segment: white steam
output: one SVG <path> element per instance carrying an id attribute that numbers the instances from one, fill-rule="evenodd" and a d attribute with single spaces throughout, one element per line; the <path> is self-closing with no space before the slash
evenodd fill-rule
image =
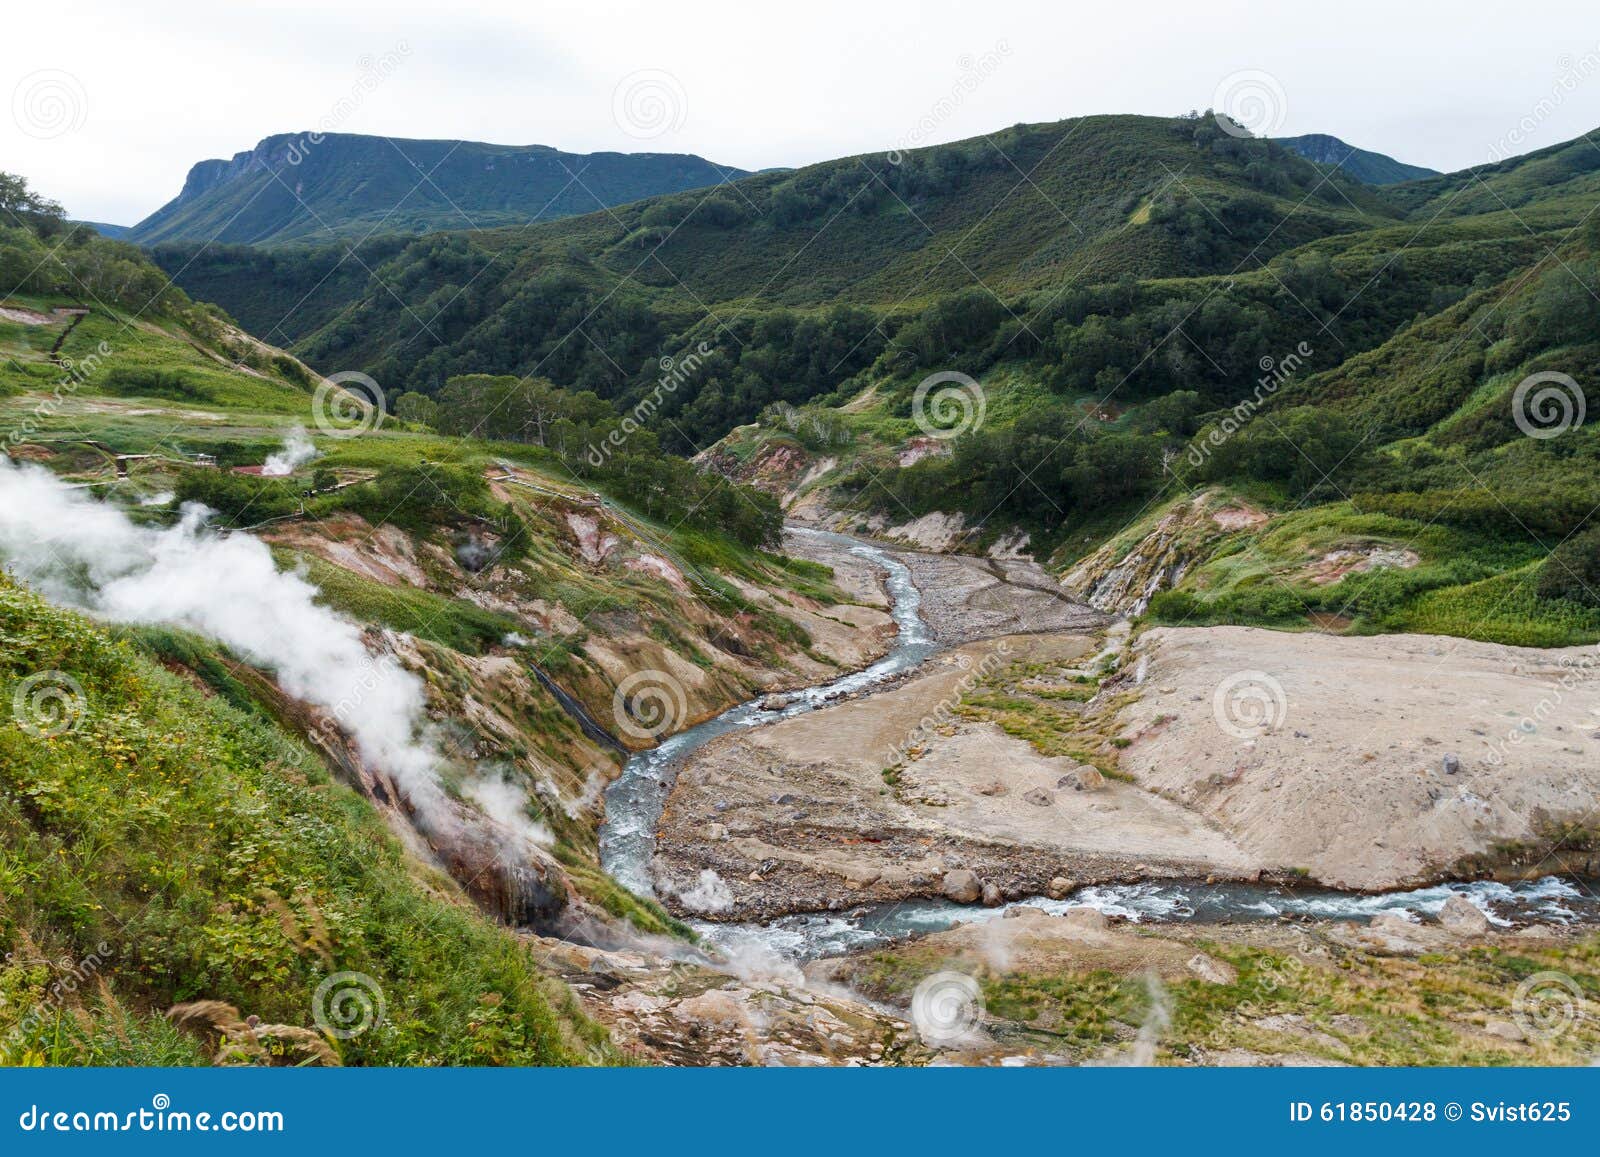
<path id="1" fill-rule="evenodd" d="M 296 426 L 285 439 L 282 449 L 267 458 L 261 470 L 262 476 L 279 477 L 290 475 L 302 466 L 319 456 L 313 443 L 303 427 Z"/>
<path id="2" fill-rule="evenodd" d="M 565 814 L 571 819 L 578 819 L 585 813 L 596 806 L 601 798 L 605 788 L 610 781 L 605 769 L 599 765 L 592 765 L 587 771 L 584 783 L 578 796 L 562 804 Z"/>
<path id="3" fill-rule="evenodd" d="M 691 911 L 702 914 L 711 914 L 725 912 L 733 906 L 733 895 L 728 885 L 713 869 L 703 869 L 694 885 L 679 892 L 678 897 L 682 904 Z"/>
<path id="4" fill-rule="evenodd" d="M 1171 1024 L 1172 1016 L 1171 1001 L 1157 974 L 1153 971 L 1145 973 L 1145 983 L 1150 1005 L 1137 1035 L 1129 1062 L 1134 1067 L 1150 1067 L 1155 1063 L 1156 1051 L 1162 1037 Z"/>
<path id="5" fill-rule="evenodd" d="M 463 793 L 473 800 L 483 812 L 509 830 L 519 832 L 527 839 L 539 846 L 547 848 L 554 846 L 555 840 L 548 828 L 528 816 L 528 796 L 522 788 L 503 779 L 486 778 L 463 785 Z"/>
<path id="6" fill-rule="evenodd" d="M 244 533 L 221 535 L 205 529 L 206 508 L 186 503 L 179 525 L 163 529 L 134 525 L 119 509 L 72 490 L 42 468 L 16 465 L 0 453 L 0 563 L 50 600 L 114 622 L 177 625 L 214 639 L 253 664 L 273 671 L 285 693 L 332 714 L 367 762 L 392 777 L 424 821 L 450 812 L 436 773 L 443 760 L 427 734 L 424 684 L 391 656 L 369 653 L 359 625 L 315 601 L 320 591 L 299 576 L 278 570 L 266 544 Z M 464 787 L 492 819 L 521 814 L 505 828 L 531 838 L 543 831 L 524 814 L 525 798 L 507 785 L 493 784 Z"/>

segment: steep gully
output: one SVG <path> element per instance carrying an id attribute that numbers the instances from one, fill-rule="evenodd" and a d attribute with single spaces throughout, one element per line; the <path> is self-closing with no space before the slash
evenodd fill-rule
<path id="1" fill-rule="evenodd" d="M 753 952 L 799 961 L 856 950 L 918 933 L 942 930 L 957 922 L 1001 918 L 1007 909 L 1021 904 L 1057 914 L 1070 907 L 1086 906 L 1135 921 L 1248 921 L 1300 917 L 1363 921 L 1385 912 L 1436 913 L 1453 893 L 1464 894 L 1502 925 L 1515 921 L 1600 922 L 1600 899 L 1572 881 L 1548 877 L 1511 885 L 1487 881 L 1448 884 L 1382 895 L 1347 893 L 1317 888 L 1290 889 L 1251 884 L 1139 883 L 1085 887 L 1061 902 L 1035 896 L 996 908 L 979 908 L 938 901 L 915 901 L 832 912 L 792 915 L 764 924 L 691 921 L 707 943 L 735 954 Z M 793 694 L 782 708 L 769 711 L 753 700 L 674 735 L 653 749 L 633 755 L 606 792 L 606 819 L 599 835 L 602 867 L 637 896 L 654 897 L 651 868 L 657 826 L 679 770 L 693 752 L 721 735 L 813 711 L 851 692 L 868 691 L 921 665 L 938 647 L 921 611 L 921 595 L 907 566 L 890 550 L 846 536 L 792 525 L 789 532 L 830 541 L 882 569 L 899 633 L 889 654 L 863 670 Z"/>

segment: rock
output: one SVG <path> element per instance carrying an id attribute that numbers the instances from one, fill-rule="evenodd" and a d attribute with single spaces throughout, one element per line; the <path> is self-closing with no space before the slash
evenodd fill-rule
<path id="1" fill-rule="evenodd" d="M 973 789 L 979 794 L 992 797 L 1005 794 L 1007 789 L 1004 784 L 998 781 L 995 781 L 991 783 L 977 786 Z"/>
<path id="2" fill-rule="evenodd" d="M 788 705 L 787 697 L 777 694 L 771 694 L 763 698 L 760 704 L 760 708 L 765 711 L 780 711 Z"/>
<path id="3" fill-rule="evenodd" d="M 1013 907 L 1007 909 L 1002 916 L 1007 919 L 1020 918 L 1025 917 L 1026 911 L 1023 907 Z"/>
<path id="4" fill-rule="evenodd" d="M 1230 984 L 1237 980 L 1237 970 L 1225 962 L 1217 960 L 1202 952 L 1195 955 L 1186 962 L 1186 967 L 1197 976 L 1208 982 L 1216 984 Z"/>
<path id="5" fill-rule="evenodd" d="M 1062 900 L 1071 892 L 1077 883 L 1069 878 L 1058 876 L 1051 879 L 1047 886 L 1047 895 L 1054 900 Z"/>
<path id="6" fill-rule="evenodd" d="M 1337 928 L 1330 931 L 1330 938 L 1365 950 L 1387 955 L 1408 955 L 1441 949 L 1452 944 L 1452 938 L 1443 929 L 1429 925 L 1414 924 L 1404 916 L 1394 913 L 1380 913 L 1365 927 L 1355 925 L 1347 929 Z"/>
<path id="7" fill-rule="evenodd" d="M 713 822 L 707 825 L 705 829 L 705 836 L 708 841 L 719 841 L 726 840 L 729 836 L 728 828 L 722 823 Z"/>
<path id="8" fill-rule="evenodd" d="M 946 898 L 959 903 L 971 903 L 977 901 L 983 893 L 983 887 L 977 875 L 969 869 L 957 869 L 946 873 L 943 879 L 941 891 Z"/>
<path id="9" fill-rule="evenodd" d="M 1067 909 L 1062 917 L 1072 927 L 1083 930 L 1103 930 L 1109 925 L 1106 915 L 1097 909 L 1079 906 Z"/>
<path id="10" fill-rule="evenodd" d="M 1518 1025 L 1512 1022 L 1503 1020 L 1489 1021 L 1485 1026 L 1484 1031 L 1488 1034 L 1507 1041 L 1520 1043 L 1526 1041 L 1526 1034 Z"/>
<path id="11" fill-rule="evenodd" d="M 1084 791 L 1093 791 L 1101 789 L 1105 786 L 1105 779 L 1101 772 L 1092 766 L 1085 764 L 1076 768 L 1059 782 L 1059 786 L 1070 786 L 1073 790 Z"/>
<path id="12" fill-rule="evenodd" d="M 1439 923 L 1449 931 L 1460 936 L 1481 936 L 1490 931 L 1490 922 L 1483 911 L 1463 896 L 1455 894 L 1449 897 L 1438 915 Z"/>
<path id="13" fill-rule="evenodd" d="M 1024 794 L 1023 799 L 1028 802 L 1037 806 L 1048 807 L 1053 803 L 1054 797 L 1049 791 L 1041 788 L 1033 788 Z"/>
<path id="14" fill-rule="evenodd" d="M 1460 761 L 1458 756 L 1454 753 L 1446 753 L 1443 758 L 1442 764 L 1444 773 L 1448 775 L 1453 775 L 1459 772 L 1460 768 Z"/>
<path id="15" fill-rule="evenodd" d="M 991 882 L 983 885 L 981 895 L 983 905 L 987 907 L 999 907 L 1004 901 L 1004 896 L 999 886 Z"/>
<path id="16" fill-rule="evenodd" d="M 706 1022 L 737 1027 L 746 1023 L 748 1019 L 737 996 L 724 990 L 710 990 L 700 995 L 680 1001 L 670 1012 L 675 1018 L 684 1022 Z"/>

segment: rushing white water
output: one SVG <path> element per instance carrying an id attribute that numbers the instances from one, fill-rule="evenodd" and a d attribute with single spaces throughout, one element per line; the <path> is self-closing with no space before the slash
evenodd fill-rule
<path id="1" fill-rule="evenodd" d="M 1414 918 L 1438 913 L 1452 894 L 1461 894 L 1485 912 L 1492 924 L 1600 922 L 1600 895 L 1583 883 L 1547 877 L 1512 885 L 1489 881 L 1444 884 L 1415 890 L 1378 895 L 1265 885 L 1144 882 L 1085 886 L 1061 902 L 1037 896 L 995 908 L 978 908 L 931 899 L 855 908 L 847 912 L 793 914 L 764 924 L 690 921 L 706 941 L 736 959 L 765 958 L 799 961 L 861 949 L 916 934 L 943 930 L 958 922 L 985 922 L 1003 917 L 1008 908 L 1024 905 L 1057 915 L 1072 907 L 1089 907 L 1136 922 L 1220 921 L 1241 922 L 1303 916 L 1361 922 L 1387 912 Z M 797 693 L 781 711 L 765 711 L 752 701 L 672 737 L 654 749 L 631 757 L 619 779 L 606 790 L 607 817 L 599 843 L 604 867 L 635 894 L 653 896 L 649 867 L 662 808 L 686 757 L 709 741 L 742 727 L 757 726 L 824 707 L 837 692 L 863 689 L 914 668 L 935 651 L 933 636 L 920 614 L 921 598 L 907 568 L 889 552 L 844 536 L 793 527 L 792 532 L 829 538 L 884 569 L 900 636 L 887 657 L 856 674 Z"/>

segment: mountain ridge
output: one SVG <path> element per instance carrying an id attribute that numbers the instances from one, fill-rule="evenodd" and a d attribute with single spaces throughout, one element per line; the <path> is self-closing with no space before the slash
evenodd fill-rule
<path id="1" fill-rule="evenodd" d="M 1366 184 L 1380 186 L 1440 175 L 1436 170 L 1403 162 L 1384 154 L 1356 147 L 1331 134 L 1314 133 L 1276 139 L 1279 144 L 1316 163 L 1333 167 Z"/>
<path id="2" fill-rule="evenodd" d="M 146 245 L 185 240 L 266 245 L 369 235 L 377 231 L 414 233 L 518 224 L 594 211 L 645 197 L 706 186 L 745 176 L 747 172 L 688 154 L 611 152 L 571 153 L 544 145 L 502 145 L 464 140 L 396 138 L 346 133 L 276 133 L 227 158 L 208 158 L 192 165 L 177 196 L 128 230 L 128 239 Z"/>

